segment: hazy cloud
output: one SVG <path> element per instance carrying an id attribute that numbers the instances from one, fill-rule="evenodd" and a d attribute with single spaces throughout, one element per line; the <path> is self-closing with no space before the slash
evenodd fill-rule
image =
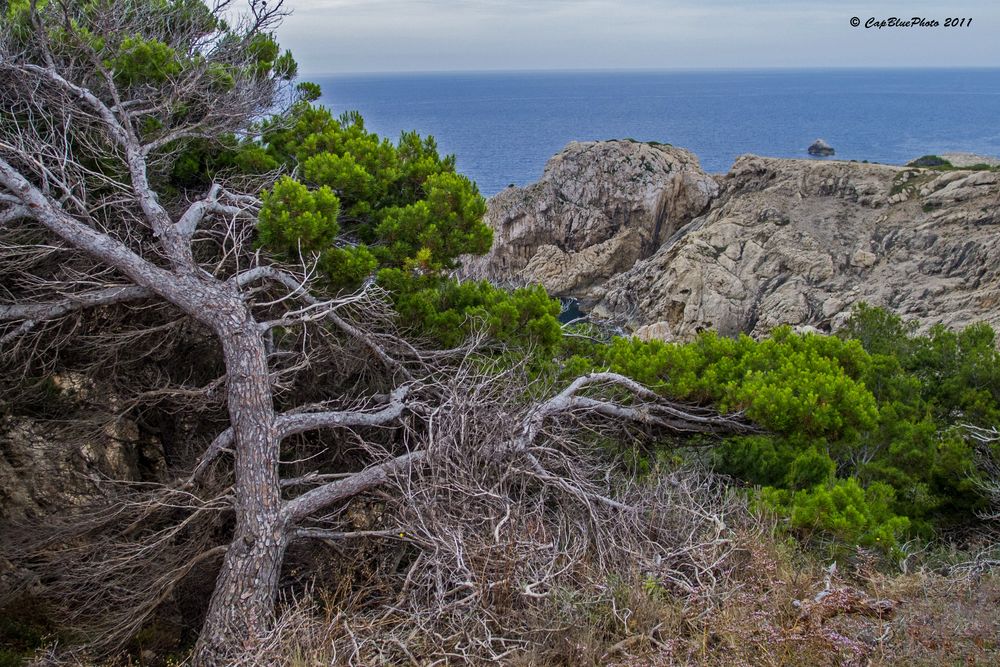
<path id="1" fill-rule="evenodd" d="M 293 13 L 281 30 L 282 42 L 294 51 L 304 74 L 375 71 L 741 67 L 931 66 L 1000 66 L 1000 5 L 990 0 L 967 0 L 948 4 L 926 0 L 897 0 L 875 4 L 855 1 L 819 2 L 812 0 L 757 0 L 752 4 L 730 0 L 627 0 L 615 2 L 597 0 L 286 0 Z M 972 28 L 903 28 L 876 30 L 850 26 L 853 15 L 861 19 L 921 16 L 942 21 L 949 16 L 973 18 Z"/>

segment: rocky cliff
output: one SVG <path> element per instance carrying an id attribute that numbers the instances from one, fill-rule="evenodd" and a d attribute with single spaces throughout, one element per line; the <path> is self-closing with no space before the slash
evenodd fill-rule
<path id="1" fill-rule="evenodd" d="M 703 172 L 690 152 L 671 147 L 615 142 L 572 144 L 549 163 L 542 181 L 525 189 L 510 189 L 491 200 L 488 220 L 496 231 L 496 250 L 474 264 L 477 273 L 497 280 L 541 282 L 555 295 L 582 298 L 596 316 L 615 319 L 643 336 L 685 340 L 704 327 L 727 333 L 761 334 L 782 323 L 835 330 L 859 300 L 887 307 L 926 326 L 939 321 L 956 327 L 983 319 L 1000 326 L 1000 174 L 995 171 L 940 171 L 851 162 L 742 157 L 719 182 Z"/>
<path id="2" fill-rule="evenodd" d="M 603 293 L 602 284 L 610 278 L 631 268 L 637 260 L 648 257 L 679 229 L 703 211 L 720 190 L 714 178 L 702 172 L 694 154 L 671 146 L 624 141 L 573 143 L 549 161 L 540 182 L 525 188 L 510 188 L 491 199 L 487 221 L 495 231 L 492 253 L 482 258 L 470 258 L 465 267 L 469 275 L 487 277 L 497 281 L 539 282 L 553 294 L 573 295 L 594 303 Z"/>

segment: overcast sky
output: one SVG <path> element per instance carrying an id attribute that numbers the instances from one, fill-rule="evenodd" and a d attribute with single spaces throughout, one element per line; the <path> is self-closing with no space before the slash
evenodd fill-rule
<path id="1" fill-rule="evenodd" d="M 294 51 L 302 74 L 363 72 L 541 69 L 585 69 L 888 66 L 1000 66 L 1000 0 L 895 0 L 878 3 L 805 0 L 660 0 L 391 0 L 285 0 L 292 13 L 279 32 L 283 44 Z M 921 16 L 942 22 L 949 17 L 972 18 L 971 28 L 864 28 L 867 19 Z M 855 15 L 863 22 L 859 28 L 849 25 Z"/>

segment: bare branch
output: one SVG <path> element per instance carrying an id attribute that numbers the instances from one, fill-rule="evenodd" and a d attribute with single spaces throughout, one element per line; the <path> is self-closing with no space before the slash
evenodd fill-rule
<path id="1" fill-rule="evenodd" d="M 0 322 L 23 320 L 20 325 L 0 337 L 0 344 L 7 342 L 15 337 L 26 334 L 42 322 L 53 320 L 84 309 L 147 299 L 154 295 L 146 288 L 134 286 L 120 286 L 84 293 L 68 295 L 62 300 L 43 303 L 0 305 Z"/>
<path id="2" fill-rule="evenodd" d="M 155 140 L 145 144 L 140 148 L 142 155 L 146 156 L 174 142 L 182 139 L 197 138 L 213 139 L 217 136 L 215 131 L 185 127 L 174 130 L 163 135 Z"/>
<path id="3" fill-rule="evenodd" d="M 962 425 L 969 436 L 977 445 L 977 469 L 972 471 L 971 480 L 989 502 L 990 506 L 977 514 L 983 520 L 993 522 L 995 527 L 1000 527 L 1000 453 L 997 449 L 997 443 L 1000 443 L 1000 431 L 996 427 L 984 428 L 969 424 Z"/>
<path id="4" fill-rule="evenodd" d="M 353 531 L 349 532 L 327 530 L 312 528 L 299 528 L 294 531 L 293 536 L 296 539 L 316 539 L 326 541 L 337 541 L 353 539 L 374 538 L 386 538 L 406 541 L 406 534 L 404 530 Z"/>
<path id="5" fill-rule="evenodd" d="M 112 237 L 88 226 L 55 207 L 49 198 L 23 176 L 6 161 L 0 157 L 0 182 L 19 198 L 33 214 L 35 219 L 55 234 L 75 246 L 89 253 L 96 258 L 122 271 L 138 285 L 148 288 L 152 292 L 163 295 L 169 294 L 169 299 L 175 303 L 187 302 L 190 306 L 190 313 L 203 315 L 190 300 L 192 286 L 180 286 L 181 278 L 155 266 Z"/>
<path id="6" fill-rule="evenodd" d="M 604 372 L 589 374 L 578 378 L 558 394 L 540 405 L 524 426 L 517 447 L 526 448 L 539 437 L 547 419 L 558 414 L 570 412 L 578 408 L 587 408 L 605 416 L 650 424 L 679 432 L 720 433 L 741 433 L 752 432 L 754 428 L 741 419 L 741 415 L 719 415 L 715 412 L 681 405 L 665 399 L 648 388 L 630 378 L 615 373 Z M 646 401 L 644 405 L 637 407 L 628 407 L 578 396 L 584 389 L 601 386 L 621 388 Z"/>
<path id="7" fill-rule="evenodd" d="M 275 423 L 279 438 L 283 439 L 295 434 L 325 428 L 339 428 L 373 426 L 379 426 L 398 420 L 407 406 L 405 399 L 411 389 L 407 384 L 397 388 L 390 394 L 390 403 L 376 412 L 342 411 L 308 412 L 288 413 L 278 416 Z"/>
<path id="8" fill-rule="evenodd" d="M 289 436 L 323 428 L 346 428 L 384 425 L 398 420 L 406 406 L 405 399 L 409 391 L 409 386 L 402 386 L 393 391 L 390 396 L 391 402 L 380 410 L 374 412 L 350 411 L 300 412 L 287 413 L 277 416 L 275 420 L 275 427 L 280 441 Z M 231 427 L 218 435 L 204 452 L 183 487 L 190 489 L 201 479 L 214 461 L 222 454 L 232 450 L 234 443 L 234 431 Z M 290 486 L 287 480 L 282 482 L 283 486 Z"/>
<path id="9" fill-rule="evenodd" d="M 214 438 L 212 442 L 199 459 L 194 469 L 186 481 L 183 483 L 182 488 L 187 489 L 193 488 L 195 484 L 199 482 L 209 468 L 222 454 L 230 451 L 235 441 L 235 432 L 231 427 L 224 431 Z"/>
<path id="10" fill-rule="evenodd" d="M 14 205 L 1 212 L 0 213 L 0 228 L 11 222 L 21 219 L 32 219 L 33 216 L 30 210 L 26 207 L 18 205 Z"/>
<path id="11" fill-rule="evenodd" d="M 255 204 L 259 207 L 259 201 L 253 198 L 251 203 L 244 201 L 242 206 L 224 204 L 219 201 L 220 197 L 234 197 L 222 189 L 220 185 L 214 184 L 205 198 L 192 204 L 174 225 L 177 233 L 185 238 L 190 238 L 207 214 L 212 213 L 221 215 L 254 217 Z"/>
<path id="12" fill-rule="evenodd" d="M 79 103 L 86 105 L 90 110 L 96 113 L 117 143 L 123 147 L 127 145 L 130 139 L 129 132 L 121 124 L 111 109 L 89 90 L 73 83 L 64 78 L 52 67 L 43 67 L 29 63 L 22 63 L 20 67 L 25 73 L 30 73 L 53 84 L 67 93 Z"/>
<path id="13" fill-rule="evenodd" d="M 240 286 L 244 287 L 258 280 L 269 280 L 281 284 L 289 290 L 289 295 L 311 306 L 318 306 L 324 302 L 310 294 L 307 286 L 289 273 L 272 266 L 259 266 L 239 274 L 232 279 Z M 408 380 L 414 378 L 399 360 L 394 358 L 376 343 L 373 336 L 348 322 L 338 315 L 335 308 L 329 308 L 323 313 L 323 317 L 332 323 L 345 333 L 369 349 L 386 367 L 401 372 Z"/>
<path id="14" fill-rule="evenodd" d="M 314 472 L 303 476 L 294 478 L 282 479 L 281 484 L 282 488 L 288 488 L 298 486 L 321 484 L 334 480 L 344 479 L 353 475 L 354 473 L 321 474 Z"/>
<path id="15" fill-rule="evenodd" d="M 323 509 L 377 487 L 385 483 L 394 475 L 402 473 L 419 463 L 427 456 L 423 450 L 402 455 L 381 464 L 372 466 L 345 479 L 330 483 L 312 490 L 290 501 L 286 502 L 284 512 L 291 522 L 296 523 Z"/>

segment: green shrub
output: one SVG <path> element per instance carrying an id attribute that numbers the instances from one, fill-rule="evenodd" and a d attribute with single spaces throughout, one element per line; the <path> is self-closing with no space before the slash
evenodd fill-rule
<path id="1" fill-rule="evenodd" d="M 850 547 L 856 545 L 890 551 L 898 546 L 898 541 L 909 528 L 909 519 L 895 514 L 892 509 L 895 497 L 895 490 L 886 483 L 876 482 L 864 489 L 856 479 L 851 478 L 831 482 L 800 490 L 764 488 L 760 502 L 786 516 L 789 528 L 807 542 L 817 539 L 834 540 L 837 548 Z"/>
<path id="2" fill-rule="evenodd" d="M 924 168 L 941 167 L 952 167 L 953 165 L 947 160 L 936 155 L 925 155 L 908 163 L 907 166 Z"/>
<path id="3" fill-rule="evenodd" d="M 434 139 L 403 132 L 397 145 L 366 130 L 361 116 L 352 112 L 335 119 L 327 108 L 301 101 L 292 113 L 292 123 L 265 125 L 264 148 L 273 161 L 301 172 L 301 180 L 283 179 L 265 196 L 280 201 L 276 214 L 261 217 L 260 240 L 264 247 L 283 253 L 309 251 L 322 253 L 335 246 L 341 250 L 323 263 L 333 288 L 353 288 L 379 268 L 402 268 L 423 276 L 455 268 L 460 254 L 484 254 L 492 243 L 492 230 L 482 222 L 487 206 L 474 183 L 456 172 L 453 156 L 440 157 Z M 328 199 L 328 207 L 317 201 L 315 207 L 328 212 L 327 217 L 299 219 L 312 214 L 308 197 Z M 306 91 L 309 98 L 317 91 Z"/>
<path id="4" fill-rule="evenodd" d="M 379 274 L 379 283 L 388 289 L 395 300 L 400 319 L 413 333 L 433 340 L 442 346 L 457 346 L 476 331 L 484 330 L 497 342 L 533 349 L 539 356 L 552 358 L 561 343 L 562 331 L 558 318 L 561 307 L 559 301 L 550 297 L 538 286 L 509 291 L 494 286 L 487 282 L 438 280 L 431 276 L 415 277 L 402 269 L 384 269 Z"/>
<path id="5" fill-rule="evenodd" d="M 891 312 L 861 304 L 838 336 L 797 334 L 782 326 L 760 341 L 744 336 L 729 339 L 707 331 L 689 343 L 644 342 L 633 338 L 616 338 L 609 343 L 563 342 L 564 368 L 567 376 L 602 368 L 633 377 L 672 399 L 742 411 L 766 432 L 727 439 L 712 449 L 711 459 L 718 471 L 760 487 L 770 506 L 784 513 L 798 534 L 809 533 L 829 540 L 892 545 L 901 532 L 929 536 L 939 527 L 971 526 L 984 501 L 976 486 L 975 454 L 957 425 L 966 421 L 986 426 L 1000 422 L 1000 361 L 991 327 L 978 324 L 957 332 L 936 326 L 924 335 Z"/>

